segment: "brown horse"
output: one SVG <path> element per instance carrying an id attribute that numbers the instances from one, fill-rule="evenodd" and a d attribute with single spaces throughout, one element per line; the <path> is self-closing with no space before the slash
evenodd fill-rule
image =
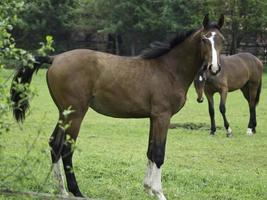
<path id="1" fill-rule="evenodd" d="M 147 170 L 144 181 L 144 186 L 150 194 L 156 195 L 158 199 L 165 200 L 161 184 L 161 167 L 164 161 L 166 139 L 171 117 L 184 106 L 188 89 L 202 64 L 201 49 L 201 37 L 212 32 L 217 33 L 217 39 L 221 40 L 219 32 L 224 20 L 223 14 L 218 23 L 210 22 L 207 14 L 203 21 L 203 27 L 195 30 L 180 34 L 168 43 L 154 43 L 148 51 L 137 57 L 123 57 L 90 50 L 80 49 L 70 51 L 51 57 L 37 57 L 33 68 L 25 67 L 20 68 L 14 78 L 11 90 L 11 98 L 14 103 L 13 112 L 17 121 L 23 121 L 28 104 L 27 96 L 23 95 L 21 91 L 15 89 L 16 83 L 29 84 L 34 71 L 38 70 L 43 63 L 52 64 L 47 71 L 47 82 L 50 93 L 59 111 L 59 120 L 50 139 L 51 153 L 55 176 L 59 182 L 61 192 L 65 193 L 62 176 L 59 170 L 59 161 L 62 157 L 67 182 L 68 190 L 76 196 L 82 196 L 76 181 L 75 175 L 72 169 L 72 159 L 73 153 L 70 141 L 66 140 L 66 134 L 74 141 L 76 141 L 82 121 L 89 107 L 101 114 L 119 118 L 150 118 L 150 128 L 147 154 L 148 160 Z M 220 69 L 217 62 L 209 70 L 215 75 Z M 63 111 L 71 107 L 74 112 L 67 116 L 63 116 Z M 66 129 L 62 128 L 62 125 L 70 124 Z"/>
<path id="2" fill-rule="evenodd" d="M 214 115 L 214 102 L 213 97 L 214 93 L 219 92 L 220 96 L 220 102 L 219 109 L 222 115 L 224 122 L 224 126 L 227 131 L 227 137 L 232 136 L 232 131 L 229 125 L 229 123 L 226 117 L 226 110 L 225 105 L 226 103 L 227 93 L 240 89 L 248 102 L 249 106 L 250 116 L 247 132 L 248 135 L 253 135 L 256 131 L 256 106 L 259 101 L 261 90 L 261 86 L 263 69 L 263 65 L 261 61 L 250 53 L 240 53 L 230 56 L 220 56 L 221 70 L 222 71 L 215 76 L 211 76 L 209 72 L 200 71 L 195 80 L 194 83 L 198 96 L 197 101 L 202 103 L 203 99 L 203 90 L 208 101 L 209 112 L 211 123 L 211 135 L 215 134 L 216 130 Z"/>

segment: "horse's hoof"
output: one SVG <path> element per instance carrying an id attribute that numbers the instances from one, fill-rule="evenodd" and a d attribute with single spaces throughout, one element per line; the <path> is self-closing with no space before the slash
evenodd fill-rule
<path id="1" fill-rule="evenodd" d="M 250 128 L 248 128 L 247 131 L 247 135 L 249 136 L 253 136 L 253 130 Z"/>
<path id="2" fill-rule="evenodd" d="M 227 138 L 229 138 L 233 137 L 233 134 L 232 133 L 228 133 L 226 134 Z"/>
<path id="3" fill-rule="evenodd" d="M 144 189 L 147 194 L 151 197 L 154 197 L 155 196 L 151 189 L 150 188 L 146 188 Z"/>
<path id="4" fill-rule="evenodd" d="M 204 100 L 204 98 L 197 98 L 197 102 L 200 103 L 202 103 Z"/>
<path id="5" fill-rule="evenodd" d="M 57 189 L 57 191 L 53 191 L 53 194 L 56 195 L 63 196 L 64 197 L 68 197 L 72 196 L 72 194 L 67 192 L 66 190 L 62 190 L 58 191 Z"/>
<path id="6" fill-rule="evenodd" d="M 232 131 L 232 130 L 229 126 L 227 130 L 226 136 L 229 138 L 233 136 Z"/>
<path id="7" fill-rule="evenodd" d="M 70 192 L 76 197 L 85 198 L 81 192 L 79 191 L 74 191 L 76 192 Z"/>
<path id="8" fill-rule="evenodd" d="M 149 196 L 154 197 L 154 193 L 152 191 L 151 187 L 149 185 L 145 184 L 144 185 L 144 190 Z"/>
<path id="9" fill-rule="evenodd" d="M 167 200 L 163 193 L 161 192 L 154 192 L 158 200 Z"/>
<path id="10" fill-rule="evenodd" d="M 210 136 L 215 136 L 215 132 L 210 132 Z"/>
<path id="11" fill-rule="evenodd" d="M 62 192 L 61 193 L 62 196 L 66 197 L 70 196 L 68 192 L 66 191 Z"/>

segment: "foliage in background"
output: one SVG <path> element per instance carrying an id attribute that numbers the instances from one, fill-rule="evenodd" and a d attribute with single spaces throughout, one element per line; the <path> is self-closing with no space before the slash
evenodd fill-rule
<path id="1" fill-rule="evenodd" d="M 27 49 L 36 47 L 37 42 L 46 35 L 52 35 L 55 39 L 55 43 L 57 52 L 64 51 L 75 48 L 77 41 L 84 40 L 96 40 L 91 38 L 92 34 L 110 34 L 114 41 L 115 53 L 122 54 L 134 54 L 138 53 L 152 41 L 157 40 L 162 40 L 174 32 L 199 27 L 203 18 L 206 13 L 210 13 L 211 19 L 217 19 L 220 14 L 224 13 L 226 17 L 226 23 L 224 27 L 224 32 L 230 45 L 229 50 L 231 54 L 235 53 L 241 42 L 245 42 L 252 38 L 267 38 L 266 32 L 267 22 L 267 1 L 257 0 L 194 0 L 190 1 L 184 0 L 122 0 L 64 0 L 60 1 L 50 0 L 25 0 L 25 9 L 20 19 L 20 23 L 15 27 L 14 32 L 19 45 Z M 89 43 L 84 43 L 83 47 L 91 47 Z"/>
<path id="2" fill-rule="evenodd" d="M 73 24 L 69 24 L 70 19 L 76 19 L 80 16 L 74 16 L 75 12 L 74 10 L 76 7 L 77 1 L 73 0 L 24 0 L 24 9 L 20 16 L 19 22 L 13 31 L 14 35 L 16 35 L 16 41 L 18 42 L 19 46 L 28 49 L 34 49 L 38 48 L 38 42 L 42 40 L 47 35 L 52 35 L 56 42 L 57 47 L 61 46 L 63 42 L 67 41 L 70 37 L 71 33 L 73 30 L 72 28 Z M 58 43 L 59 40 L 62 43 Z"/>
<path id="3" fill-rule="evenodd" d="M 230 54 L 234 54 L 237 53 L 237 48 L 239 48 L 241 42 L 245 42 L 249 41 L 254 40 L 255 44 L 263 41 L 255 41 L 255 40 L 263 40 L 264 36 L 267 40 L 266 30 L 267 26 L 267 11 L 266 13 L 267 5 L 267 1 L 257 0 L 221 0 L 212 2 L 211 5 L 213 9 L 217 14 L 223 11 L 226 16 L 226 27 L 223 28 L 227 31 L 228 38 L 230 45 Z M 266 44 L 267 46 L 267 42 L 265 40 Z"/>

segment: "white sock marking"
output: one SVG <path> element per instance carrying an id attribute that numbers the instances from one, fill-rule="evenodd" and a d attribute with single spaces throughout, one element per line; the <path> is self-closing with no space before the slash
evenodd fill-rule
<path id="1" fill-rule="evenodd" d="M 149 194 L 149 195 L 153 196 L 153 194 L 151 188 L 152 180 L 152 176 L 153 164 L 151 160 L 148 160 L 147 166 L 147 170 L 146 170 L 144 179 L 144 183 L 143 183 L 145 188 Z"/>
<path id="2" fill-rule="evenodd" d="M 247 131 L 247 135 L 252 136 L 253 134 L 253 132 L 251 128 L 248 128 Z"/>
<path id="3" fill-rule="evenodd" d="M 58 190 L 60 193 L 60 194 L 68 196 L 68 193 L 65 188 L 64 182 L 64 178 L 62 172 L 60 162 L 61 162 L 61 158 L 58 162 L 53 164 L 53 170 L 54 174 L 55 182 L 57 185 Z"/>
<path id="4" fill-rule="evenodd" d="M 160 200 L 166 200 L 165 196 L 164 195 L 162 190 L 161 177 L 161 168 L 158 168 L 154 162 L 153 165 L 153 169 L 151 177 L 152 175 L 152 183 L 151 188 L 153 192 L 158 198 Z"/>
<path id="5" fill-rule="evenodd" d="M 211 42 L 212 56 L 212 68 L 211 68 L 214 73 L 216 73 L 218 70 L 219 69 L 218 64 L 217 52 L 215 48 L 215 45 L 214 38 L 216 34 L 216 32 L 211 32 L 211 36 L 207 39 Z"/>
<path id="6" fill-rule="evenodd" d="M 158 199 L 159 200 L 166 200 L 166 199 L 162 191 L 161 176 L 161 169 L 157 168 L 156 164 L 153 162 L 149 160 L 148 159 L 147 169 L 145 175 L 144 182 L 144 186 L 147 191 L 150 195 L 156 195 Z"/>
<path id="7" fill-rule="evenodd" d="M 228 137 L 232 137 L 233 136 L 232 131 L 233 130 L 229 127 L 228 127 L 226 136 Z"/>

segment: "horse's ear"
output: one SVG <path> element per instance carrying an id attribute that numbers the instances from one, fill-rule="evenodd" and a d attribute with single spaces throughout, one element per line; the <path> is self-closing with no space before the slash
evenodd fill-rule
<path id="1" fill-rule="evenodd" d="M 218 21 L 218 25 L 221 30 L 222 25 L 223 27 L 224 21 L 224 15 L 222 13 Z"/>
<path id="2" fill-rule="evenodd" d="M 203 23 L 202 23 L 204 27 L 205 28 L 209 23 L 209 14 L 206 14 L 203 20 Z"/>

